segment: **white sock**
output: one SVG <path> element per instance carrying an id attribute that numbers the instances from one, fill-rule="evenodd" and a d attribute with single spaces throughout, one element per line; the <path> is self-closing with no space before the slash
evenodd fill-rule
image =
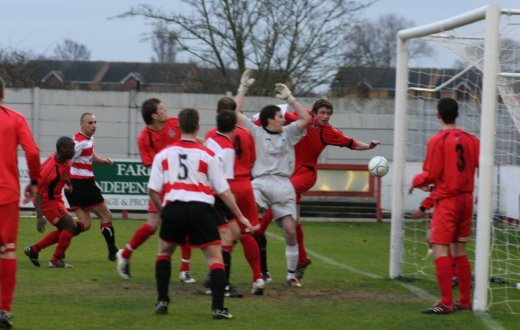
<path id="1" fill-rule="evenodd" d="M 287 279 L 293 278 L 295 277 L 294 272 L 297 268 L 297 266 L 299 255 L 298 248 L 298 244 L 292 246 L 286 245 L 285 253 L 286 257 L 288 271 L 289 271 L 287 275 Z"/>

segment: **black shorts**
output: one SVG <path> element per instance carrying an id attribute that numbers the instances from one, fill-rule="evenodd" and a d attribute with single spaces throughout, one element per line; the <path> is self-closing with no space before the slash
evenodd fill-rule
<path id="1" fill-rule="evenodd" d="M 160 230 L 160 238 L 167 242 L 177 244 L 184 245 L 187 238 L 190 246 L 194 248 L 201 248 L 211 245 L 220 244 L 220 237 L 217 228 L 217 216 L 211 204 L 200 202 L 181 202 L 177 201 L 168 204 L 164 207 L 161 213 L 162 224 Z"/>
<path id="2" fill-rule="evenodd" d="M 217 196 L 215 198 L 214 208 L 218 216 L 218 226 L 220 226 L 228 223 L 228 221 L 234 218 L 235 218 L 235 216 L 222 200 Z"/>
<path id="3" fill-rule="evenodd" d="M 69 194 L 66 190 L 65 195 L 70 206 L 70 209 L 74 210 L 79 208 L 87 210 L 105 202 L 100 189 L 95 183 L 94 179 L 70 179 L 73 190 Z"/>

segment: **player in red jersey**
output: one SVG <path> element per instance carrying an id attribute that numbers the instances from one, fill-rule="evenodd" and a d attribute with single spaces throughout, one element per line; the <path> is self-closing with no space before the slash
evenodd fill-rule
<path id="1" fill-rule="evenodd" d="M 18 164 L 17 158 L 18 154 L 18 144 L 23 148 L 29 170 L 30 184 L 25 187 L 24 197 L 24 203 L 33 200 L 37 193 L 40 168 L 39 150 L 33 139 L 28 123 L 23 115 L 6 107 L 2 102 L 4 97 L 5 83 L 0 77 L 0 139 L 2 148 L 0 150 L 0 213 L 2 217 L 0 221 L 0 328 L 7 329 L 12 328 L 12 303 L 15 289 L 17 265 L 16 256 L 16 248 L 19 217 L 19 206 L 20 190 Z"/>
<path id="2" fill-rule="evenodd" d="M 249 220 L 252 226 L 258 226 L 258 216 L 251 181 L 251 169 L 256 157 L 253 137 L 247 128 L 236 125 L 235 111 L 238 105 L 231 97 L 222 97 L 217 104 L 217 121 L 218 127 L 208 131 L 206 135 L 206 145 L 218 154 L 215 149 L 226 150 L 233 150 L 229 153 L 221 152 L 227 155 L 232 155 L 231 159 L 227 160 L 224 167 L 229 173 L 227 177 L 230 188 L 236 199 L 237 204 Z M 240 298 L 244 295 L 229 283 L 231 264 L 231 253 L 237 240 L 241 241 L 245 257 L 252 269 L 252 294 L 262 295 L 265 288 L 265 284 L 262 277 L 258 244 L 250 231 L 246 231 L 246 227 L 232 218 L 227 222 L 218 227 L 221 238 L 223 258 L 226 272 L 226 296 Z M 235 119 L 232 128 L 218 123 L 231 116 Z M 218 145 L 214 148 L 208 144 Z"/>
<path id="3" fill-rule="evenodd" d="M 26 246 L 24 250 L 25 254 L 35 266 L 39 267 L 40 263 L 38 258 L 40 251 L 49 246 L 56 244 L 55 252 L 48 266 L 52 268 L 72 268 L 72 266 L 64 262 L 65 252 L 69 246 L 73 237 L 81 232 L 80 226 L 74 221 L 72 217 L 67 211 L 62 196 L 62 190 L 66 184 L 69 188 L 70 161 L 75 154 L 74 145 L 74 141 L 69 137 L 60 137 L 56 143 L 56 152 L 50 155 L 42 164 L 40 172 L 41 176 L 38 193 L 35 202 L 35 206 L 37 217 L 37 230 L 44 233 L 45 225 L 45 217 L 47 221 L 57 228 L 45 236 L 38 242 L 31 246 Z"/>
<path id="4" fill-rule="evenodd" d="M 190 246 L 201 248 L 210 270 L 210 281 L 212 296 L 213 319 L 229 319 L 233 317 L 224 306 L 224 296 L 225 278 L 220 239 L 216 225 L 218 220 L 213 206 L 215 192 L 225 204 L 247 228 L 252 229 L 250 223 L 242 214 L 234 199 L 218 159 L 212 151 L 197 142 L 197 135 L 199 128 L 199 112 L 194 109 L 183 109 L 178 116 L 182 134 L 181 140 L 159 152 L 154 159 L 148 185 L 150 197 L 155 206 L 161 213 L 161 222 L 159 249 L 156 261 L 156 275 L 158 298 L 156 309 L 156 314 L 164 314 L 168 313 L 169 295 L 169 285 L 171 273 L 171 256 L 177 245 L 186 244 L 188 238 Z"/>
<path id="5" fill-rule="evenodd" d="M 329 122 L 333 112 L 333 106 L 328 100 L 322 99 L 318 99 L 313 105 L 311 112 L 312 118 L 307 127 L 306 134 L 295 146 L 295 154 L 296 160 L 294 173 L 291 178 L 292 183 L 296 192 L 299 219 L 299 211 L 302 195 L 313 187 L 317 179 L 317 166 L 319 157 L 323 150 L 328 146 L 346 147 L 352 150 L 369 150 L 374 148 L 381 143 L 377 140 L 372 140 L 369 144 L 359 141 L 347 136 L 340 131 L 334 128 Z M 297 221 L 296 230 L 299 252 L 298 269 L 297 267 L 296 275 L 299 280 L 303 277 L 304 272 L 306 268 L 311 262 L 307 254 L 304 243 L 304 237 L 301 222 Z M 266 279 L 270 278 L 267 268 L 266 261 L 266 249 L 265 230 L 272 220 L 272 213 L 269 209 L 263 215 L 261 222 L 261 227 L 257 234 L 262 256 L 262 270 Z M 289 123 L 293 121 L 297 118 L 295 114 L 287 112 L 285 114 L 286 122 Z"/>
<path id="6" fill-rule="evenodd" d="M 80 120 L 80 131 L 74 135 L 73 139 L 75 143 L 75 154 L 72 160 L 71 165 L 70 179 L 72 189 L 64 192 L 71 209 L 74 210 L 80 222 L 81 231 L 89 230 L 92 222 L 90 211 L 94 213 L 100 218 L 100 224 L 101 232 L 106 242 L 108 250 L 108 258 L 111 262 L 116 260 L 116 254 L 118 250 L 115 244 L 115 232 L 112 222 L 112 215 L 105 202 L 100 189 L 96 184 L 94 180 L 93 163 L 108 165 L 112 165 L 113 161 L 109 158 L 102 158 L 94 152 L 94 136 L 97 126 L 96 116 L 90 113 L 82 113 Z"/>
<path id="7" fill-rule="evenodd" d="M 142 163 L 146 167 L 151 167 L 154 158 L 156 154 L 167 146 L 179 140 L 181 135 L 177 117 L 173 116 L 169 117 L 166 108 L 158 98 L 151 98 L 142 103 L 141 110 L 141 114 L 146 125 L 138 136 L 137 141 Z M 152 202 L 150 200 L 148 210 L 148 218 L 146 222 L 138 228 L 129 242 L 117 255 L 118 260 L 117 265 L 118 272 L 123 279 L 130 279 L 129 261 L 133 251 L 136 249 L 155 233 L 160 224 L 160 217 Z M 196 283 L 190 272 L 190 264 L 191 250 L 188 245 L 181 246 L 182 254 L 180 273 L 180 279 L 185 283 Z"/>
<path id="8" fill-rule="evenodd" d="M 429 314 L 445 314 L 450 313 L 457 309 L 471 309 L 471 268 L 465 247 L 471 235 L 473 208 L 474 175 L 478 167 L 479 147 L 479 140 L 473 135 L 456 127 L 456 120 L 458 113 L 458 104 L 453 98 L 442 98 L 437 105 L 437 116 L 442 128 L 440 132 L 435 135 L 429 140 L 422 173 L 417 175 L 413 179 L 410 194 L 414 188 L 428 189 L 430 186 L 433 190 L 430 196 L 435 201 L 435 207 L 431 224 L 431 240 L 437 279 L 441 295 L 441 300 L 422 312 Z M 459 289 L 459 301 L 454 303 L 452 288 L 452 278 L 454 274 L 457 278 Z"/>

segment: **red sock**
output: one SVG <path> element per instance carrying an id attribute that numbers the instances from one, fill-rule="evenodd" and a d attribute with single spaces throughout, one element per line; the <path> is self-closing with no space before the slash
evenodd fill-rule
<path id="1" fill-rule="evenodd" d="M 260 253 L 258 245 L 256 241 L 252 235 L 248 234 L 242 234 L 240 240 L 244 253 L 244 255 L 251 268 L 252 272 L 252 278 L 253 282 L 258 279 L 263 278 L 261 269 L 260 258 Z"/>
<path id="2" fill-rule="evenodd" d="M 156 232 L 149 224 L 145 223 L 139 227 L 134 234 L 130 241 L 124 249 L 122 253 L 122 258 L 129 259 L 133 251 L 139 247 L 143 243 L 151 236 Z"/>
<path id="3" fill-rule="evenodd" d="M 260 227 L 256 232 L 258 235 L 263 236 L 265 235 L 265 230 L 266 232 L 267 228 L 272 221 L 273 219 L 273 214 L 270 208 L 264 212 L 261 220 L 260 221 Z"/>
<path id="4" fill-rule="evenodd" d="M 181 250 L 181 260 L 180 271 L 190 271 L 191 247 L 187 244 L 180 246 Z"/>
<path id="5" fill-rule="evenodd" d="M 12 304 L 16 282 L 16 278 L 17 264 L 16 259 L 7 259 L 1 258 L 0 261 L 0 310 L 12 311 Z"/>
<path id="6" fill-rule="evenodd" d="M 298 222 L 296 226 L 297 241 L 298 245 L 299 256 L 298 265 L 300 265 L 305 264 L 308 258 L 304 244 L 304 236 L 301 223 Z"/>
<path id="7" fill-rule="evenodd" d="M 58 242 L 59 232 L 60 231 L 56 230 L 51 232 L 45 236 L 37 243 L 31 247 L 33 251 L 34 252 L 39 253 L 39 252 L 47 247 L 57 243 Z"/>
<path id="8" fill-rule="evenodd" d="M 65 230 L 61 230 L 56 247 L 53 258 L 52 257 L 52 262 L 56 263 L 57 262 L 64 257 L 66 249 L 69 247 L 71 240 L 74 236 L 73 234 Z"/>
<path id="9" fill-rule="evenodd" d="M 455 275 L 457 276 L 459 289 L 459 300 L 462 305 L 469 305 L 471 302 L 471 266 L 467 255 L 459 256 L 454 258 L 455 266 Z"/>
<path id="10" fill-rule="evenodd" d="M 436 273 L 438 283 L 441 295 L 441 303 L 449 307 L 453 307 L 452 279 L 453 275 L 453 260 L 448 256 L 442 256 L 435 259 Z"/>

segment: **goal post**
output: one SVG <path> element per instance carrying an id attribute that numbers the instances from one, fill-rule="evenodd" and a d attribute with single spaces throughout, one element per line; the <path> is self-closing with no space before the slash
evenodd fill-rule
<path id="1" fill-rule="evenodd" d="M 409 96 L 411 92 L 409 80 L 410 72 L 409 44 L 413 40 L 467 26 L 476 22 L 482 21 L 485 28 L 483 35 L 483 63 L 479 69 L 482 73 L 480 84 L 482 89 L 479 93 L 480 111 L 480 136 L 481 146 L 479 160 L 479 167 L 477 217 L 475 247 L 475 263 L 473 268 L 475 276 L 473 305 L 475 311 L 485 311 L 488 306 L 488 294 L 489 276 L 491 223 L 494 215 L 492 203 L 493 199 L 495 171 L 495 124 L 497 108 L 497 78 L 499 74 L 499 22 L 502 10 L 496 5 L 490 5 L 451 18 L 427 25 L 400 31 L 398 37 L 396 75 L 394 146 L 393 161 L 391 231 L 389 277 L 395 279 L 403 275 L 402 267 L 405 256 L 404 246 L 406 238 L 404 228 L 406 210 L 405 201 L 410 183 L 407 171 L 407 127 L 409 103 Z M 458 77 L 453 77 L 446 84 L 452 84 Z M 439 95 L 437 90 L 432 89 L 430 95 Z M 434 104 L 429 100 L 425 100 L 429 105 Z"/>

